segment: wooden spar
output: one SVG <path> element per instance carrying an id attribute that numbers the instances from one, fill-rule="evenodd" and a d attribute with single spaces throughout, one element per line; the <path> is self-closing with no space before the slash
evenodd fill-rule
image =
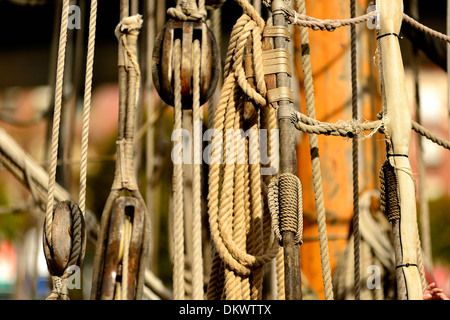
<path id="1" fill-rule="evenodd" d="M 405 83 L 405 78 L 398 37 L 402 21 L 403 5 L 402 0 L 377 0 L 377 6 L 379 17 L 378 43 L 381 62 L 379 67 L 384 87 L 382 92 L 385 105 L 384 106 L 383 114 L 388 154 L 400 155 L 387 157 L 394 168 L 398 183 L 398 189 L 400 212 L 400 218 L 397 223 L 392 224 L 394 236 L 394 247 L 398 248 L 395 253 L 397 281 L 399 287 L 404 286 L 407 294 L 401 299 L 416 300 L 422 300 L 422 290 L 419 270 L 417 266 L 417 218 L 415 198 L 415 186 L 408 157 L 411 138 L 411 117 Z"/>
<path id="2" fill-rule="evenodd" d="M 295 66 L 298 75 L 298 83 L 300 88 L 301 112 L 307 114 L 305 99 L 305 86 L 302 67 L 302 51 L 309 55 L 314 88 L 315 113 L 318 120 L 334 123 L 351 117 L 351 96 L 350 85 L 351 81 L 350 56 L 350 33 L 348 27 L 343 27 L 332 32 L 316 31 L 309 29 L 308 42 L 302 43 L 299 29 L 294 29 L 295 48 L 294 52 Z M 327 226 L 330 266 L 332 273 L 348 241 L 348 235 L 352 217 L 352 198 L 351 179 L 352 175 L 351 142 L 346 139 L 318 135 L 324 199 L 327 220 Z M 320 299 L 325 299 L 321 267 L 320 250 L 313 183 L 309 139 L 309 134 L 302 134 L 297 150 L 298 174 L 302 182 L 303 194 L 304 227 L 303 234 L 305 240 L 301 247 L 301 259 L 309 262 L 302 265 L 303 277 L 307 279 L 310 286 Z M 376 119 L 381 106 L 378 90 L 378 73 L 373 62 L 373 57 L 376 47 L 376 37 L 368 22 L 367 27 L 361 24 L 357 28 L 358 67 L 359 101 L 360 119 Z M 359 141 L 360 155 L 364 160 L 359 163 L 360 193 L 379 188 L 379 170 L 385 156 L 380 151 L 384 146 L 383 136 L 377 132 L 371 139 Z M 306 15 L 316 17 L 332 17 L 336 19 L 344 19 L 350 17 L 349 0 L 331 1 L 318 0 L 314 1 L 306 1 Z M 369 0 L 357 0 L 357 16 L 366 12 Z M 361 270 L 362 274 L 367 270 Z"/>
<path id="3" fill-rule="evenodd" d="M 295 244 L 294 239 L 294 233 L 290 231 L 284 231 L 282 242 L 284 250 L 285 287 L 285 296 L 286 300 L 302 300 L 301 282 L 300 261 L 300 250 L 299 245 Z M 294 136 L 295 129 L 290 119 L 279 119 L 280 156 L 280 167 L 281 173 L 288 173 L 297 175 L 297 164 L 296 155 L 295 134 Z M 282 7 L 278 4 L 280 0 L 276 0 L 272 2 L 273 26 L 282 26 L 286 27 L 286 22 L 284 14 L 276 9 Z M 286 73 L 279 72 L 276 76 L 277 87 L 290 87 L 290 76 Z M 286 42 L 285 37 L 274 37 L 274 49 L 286 48 Z M 286 107 L 290 108 L 291 103 L 287 100 L 281 100 L 279 103 L 279 110 Z M 280 210 L 280 215 L 284 214 Z"/>

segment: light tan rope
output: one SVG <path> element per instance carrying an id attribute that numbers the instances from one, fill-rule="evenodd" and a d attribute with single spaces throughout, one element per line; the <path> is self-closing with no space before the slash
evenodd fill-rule
<path id="1" fill-rule="evenodd" d="M 420 23 L 411 17 L 404 13 L 403 14 L 403 21 L 407 22 L 409 24 L 413 27 L 427 34 L 437 38 L 443 41 L 450 42 L 450 36 L 444 34 L 434 30 Z"/>
<path id="2" fill-rule="evenodd" d="M 87 163 L 88 151 L 89 129 L 89 124 L 91 104 L 93 70 L 95 47 L 95 38 L 97 14 L 97 0 L 91 0 L 91 6 L 89 28 L 88 47 L 86 67 L 85 86 L 85 90 L 83 112 L 82 137 L 81 142 L 80 180 L 79 195 L 79 206 L 82 213 L 85 214 L 86 198 Z"/>
<path id="3" fill-rule="evenodd" d="M 236 152 L 234 148 L 242 142 L 224 139 L 224 134 L 215 134 L 213 141 L 212 158 L 208 199 L 210 226 L 216 255 L 223 261 L 225 269 L 224 294 L 219 296 L 228 299 L 239 297 L 257 299 L 261 297 L 261 278 L 257 270 L 272 259 L 278 250 L 277 244 L 273 245 L 271 249 L 264 254 L 264 235 L 261 239 L 263 224 L 263 215 L 261 195 L 261 185 L 260 168 L 258 159 L 259 151 L 253 148 L 258 148 L 259 143 L 251 131 L 258 128 L 256 123 L 250 124 L 250 139 L 254 144 L 248 146 L 249 150 L 243 155 Z M 241 129 L 242 125 L 243 102 L 239 97 L 243 92 L 251 101 L 266 105 L 265 100 L 258 101 L 259 92 L 253 88 L 248 82 L 243 69 L 244 53 L 249 37 L 253 39 L 253 47 L 257 52 L 260 48 L 254 42 L 259 40 L 257 33 L 261 34 L 262 30 L 254 20 L 245 13 L 236 23 L 231 33 L 227 57 L 225 63 L 225 79 L 215 117 L 215 131 L 225 133 L 229 130 Z M 208 297 L 217 297 L 217 289 L 218 277 L 212 277 L 208 289 Z M 250 166 L 241 166 L 238 161 L 245 159 L 248 151 L 249 162 L 251 157 L 257 155 Z M 245 233 L 251 234 L 246 241 L 247 252 L 241 250 Z M 220 270 L 216 261 L 213 265 L 212 274 Z M 221 150 L 225 150 L 223 156 L 225 164 L 221 165 Z M 258 70 L 254 73 L 263 77 L 263 73 Z M 252 12 L 251 6 L 247 12 Z M 247 278 L 252 272 L 252 278 Z M 261 65 L 257 61 L 254 65 Z"/>
<path id="4" fill-rule="evenodd" d="M 318 140 L 317 135 L 309 135 L 309 139 L 311 152 L 311 161 L 313 173 L 313 181 L 316 203 L 317 221 L 318 225 L 320 250 L 323 282 L 324 283 L 325 299 L 329 300 L 333 300 L 333 295 L 331 273 L 328 248 L 328 240 L 326 226 L 326 216 L 323 193 L 321 172 L 318 145 Z M 302 65 L 304 76 L 304 81 L 307 113 L 310 118 L 315 119 L 315 113 L 314 90 L 311 65 L 311 60 L 309 52 L 309 44 L 308 29 L 305 27 L 300 27 L 300 34 L 302 46 Z M 298 0 L 298 10 L 300 14 L 305 14 L 306 8 L 304 0 Z"/>
<path id="5" fill-rule="evenodd" d="M 175 163 L 173 176 L 174 182 L 174 194 L 173 233 L 174 237 L 173 272 L 173 294 L 175 300 L 183 300 L 185 295 L 184 288 L 184 204 L 183 181 L 183 167 L 182 163 Z M 181 85 L 181 39 L 175 39 L 173 52 L 174 70 L 174 109 L 174 130 L 180 130 L 182 127 L 182 108 Z M 180 158 L 182 158 L 183 149 L 180 149 Z M 180 136 L 178 143 L 182 143 L 182 137 Z"/>
<path id="6" fill-rule="evenodd" d="M 192 299 L 197 300 L 202 300 L 204 296 L 203 287 L 203 270 L 202 247 L 202 168 L 202 110 L 200 104 L 200 72 L 201 56 L 200 41 L 195 39 L 193 46 L 193 55 L 194 59 L 193 64 L 193 130 L 194 134 L 193 141 L 194 150 L 193 173 L 193 216 L 192 231 L 193 253 L 192 276 L 192 284 L 193 290 L 192 295 Z"/>
<path id="7" fill-rule="evenodd" d="M 55 102 L 53 120 L 50 150 L 49 178 L 47 192 L 46 219 L 46 228 L 47 232 L 46 236 L 50 244 L 52 243 L 51 228 L 53 221 L 53 212 L 54 198 L 56 179 L 56 173 L 59 137 L 59 132 L 61 113 L 63 84 L 64 76 L 65 56 L 67 40 L 67 29 L 69 0 L 64 0 L 62 7 L 59 44 L 58 53 L 56 77 Z"/>

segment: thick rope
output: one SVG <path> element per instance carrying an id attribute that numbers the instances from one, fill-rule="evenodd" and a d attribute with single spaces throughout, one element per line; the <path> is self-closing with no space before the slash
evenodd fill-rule
<path id="1" fill-rule="evenodd" d="M 352 168 L 353 190 L 353 226 L 354 248 L 354 280 L 355 300 L 360 300 L 361 285 L 360 280 L 360 244 L 359 219 L 359 181 L 358 177 L 359 173 L 358 164 L 358 140 L 354 137 L 352 141 Z M 357 75 L 357 68 L 356 27 L 353 23 L 350 27 L 351 33 L 351 70 L 352 92 L 352 120 L 357 122 L 358 116 L 358 98 Z M 350 5 L 350 10 L 352 19 L 356 16 L 356 0 L 351 0 Z"/>
<path id="2" fill-rule="evenodd" d="M 255 21 L 251 16 L 244 14 L 236 23 L 232 31 L 224 71 L 225 79 L 215 117 L 215 130 L 222 133 L 214 136 L 213 143 L 208 200 L 211 233 L 216 254 L 213 265 L 212 274 L 220 271 L 217 256 L 223 261 L 225 269 L 224 290 L 220 297 L 228 299 L 239 297 L 246 299 L 261 299 L 262 267 L 273 258 L 278 250 L 277 242 L 265 253 L 264 243 L 268 243 L 263 234 L 265 230 L 261 194 L 261 182 L 259 158 L 259 141 L 251 130 L 249 139 L 253 144 L 245 142 L 246 150 L 245 155 L 236 153 L 236 146 L 242 146 L 242 137 L 236 141 L 227 139 L 223 133 L 243 128 L 243 100 L 239 98 L 244 92 L 246 97 L 258 105 L 265 107 L 267 103 L 256 85 L 256 90 L 248 83 L 243 66 L 243 58 L 249 37 L 251 37 L 253 50 L 258 51 L 260 47 L 260 37 L 262 30 L 258 25 L 259 15 Z M 208 297 L 217 297 L 217 284 L 220 283 L 219 276 L 212 276 L 208 289 Z M 254 132 L 258 127 L 257 122 L 247 124 Z M 251 15 L 254 10 L 250 5 L 246 11 Z M 226 164 L 221 166 L 221 150 Z M 264 73 L 256 70 L 257 77 L 263 77 Z M 241 166 L 242 160 L 249 161 L 250 166 L 245 164 Z M 254 61 L 255 68 L 259 68 L 260 63 Z M 243 1 L 239 1 L 244 5 L 249 3 Z M 264 93 L 264 89 L 260 86 L 260 90 Z"/>
<path id="3" fill-rule="evenodd" d="M 195 39 L 193 46 L 193 55 L 194 59 L 193 64 L 193 122 L 194 140 L 193 144 L 194 148 L 193 175 L 193 220 L 192 224 L 193 252 L 192 277 L 192 284 L 193 290 L 192 295 L 192 299 L 197 300 L 202 300 L 204 295 L 203 288 L 203 270 L 202 247 L 202 169 L 202 110 L 200 104 L 200 72 L 201 56 L 200 41 Z"/>
<path id="4" fill-rule="evenodd" d="M 81 145 L 80 177 L 79 198 L 79 207 L 83 214 L 85 213 L 86 199 L 86 190 L 87 168 L 88 145 L 89 135 L 89 126 L 91 103 L 92 87 L 93 69 L 95 46 L 96 20 L 97 20 L 97 0 L 92 0 L 91 5 L 89 29 L 88 46 L 87 59 L 86 66 L 85 87 L 83 113 L 83 117 Z"/>
<path id="5" fill-rule="evenodd" d="M 185 296 L 184 283 L 184 203 L 183 180 L 183 167 L 182 163 L 175 163 L 173 176 L 174 182 L 174 214 L 173 231 L 174 239 L 173 268 L 173 295 L 175 300 L 183 300 Z M 182 108 L 181 85 L 181 39 L 176 39 L 174 43 L 173 55 L 174 67 L 174 130 L 181 130 L 182 126 Z M 182 143 L 182 137 L 180 137 L 178 143 Z M 181 149 L 179 157 L 182 158 L 182 149 Z"/>
<path id="6" fill-rule="evenodd" d="M 318 229 L 323 281 L 324 285 L 325 299 L 329 300 L 333 300 L 333 295 L 331 273 L 328 248 L 328 240 L 326 226 L 326 214 L 325 210 L 319 154 L 318 147 L 318 140 L 317 135 L 309 135 L 310 148 L 311 152 L 311 161 L 313 173 L 313 183 L 315 195 Z M 311 60 L 309 52 L 309 44 L 308 29 L 305 27 L 300 27 L 300 34 L 302 46 L 302 65 L 304 76 L 304 82 L 307 113 L 310 118 L 315 119 L 315 113 L 314 90 L 311 64 Z M 306 8 L 304 0 L 298 0 L 298 10 L 300 14 L 305 14 Z"/>
<path id="7" fill-rule="evenodd" d="M 69 0 L 64 0 L 62 7 L 59 44 L 56 75 L 55 103 L 54 110 L 51 140 L 50 150 L 50 154 L 49 177 L 47 193 L 46 220 L 46 236 L 50 244 L 52 244 L 51 231 L 51 226 L 53 222 L 53 214 L 54 196 L 56 180 L 56 174 L 59 138 L 59 131 L 61 114 L 64 72 L 66 47 L 67 41 L 67 26 L 68 18 Z"/>

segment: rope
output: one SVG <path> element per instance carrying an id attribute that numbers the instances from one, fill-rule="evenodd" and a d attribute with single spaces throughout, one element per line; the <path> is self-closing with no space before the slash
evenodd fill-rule
<path id="1" fill-rule="evenodd" d="M 200 78 L 201 56 L 200 41 L 195 39 L 193 46 L 193 110 L 194 151 L 193 172 L 193 221 L 192 225 L 193 251 L 193 265 L 192 286 L 193 288 L 192 297 L 195 300 L 203 299 L 204 294 L 203 289 L 203 272 L 202 249 L 202 163 L 202 110 L 200 104 Z"/>
<path id="2" fill-rule="evenodd" d="M 309 139 L 311 154 L 311 160 L 313 175 L 313 183 L 316 202 L 317 221 L 318 225 L 320 250 L 323 282 L 324 282 L 325 299 L 329 300 L 333 300 L 333 295 L 331 273 L 328 248 L 328 240 L 326 226 L 326 215 L 324 203 L 320 162 L 318 147 L 318 140 L 317 135 L 309 135 Z M 315 119 L 315 113 L 314 90 L 309 46 L 308 29 L 304 27 L 300 27 L 300 35 L 302 46 L 302 65 L 304 76 L 304 81 L 306 104 L 308 117 Z M 305 0 L 298 0 L 298 11 L 301 15 L 306 13 Z"/>
<path id="3" fill-rule="evenodd" d="M 46 230 L 47 226 L 47 221 L 45 221 L 44 230 L 44 250 L 49 272 L 52 275 L 53 289 L 51 293 L 45 300 L 69 300 L 69 294 L 67 286 L 67 278 L 71 276 L 75 271 L 71 266 L 80 266 L 84 258 L 85 250 L 85 226 L 83 214 L 78 206 L 74 202 L 67 200 L 56 205 L 52 211 L 52 217 L 54 214 L 54 210 L 57 210 L 61 206 L 67 206 L 71 216 L 71 224 L 70 228 L 71 242 L 70 252 L 68 257 L 68 261 L 62 273 L 60 272 L 61 262 L 53 260 L 53 246 L 48 236 L 52 234 L 53 226 L 50 226 L 50 230 Z"/>
<path id="4" fill-rule="evenodd" d="M 243 94 L 254 103 L 266 106 L 265 99 L 258 99 L 263 96 L 248 83 L 243 66 L 245 49 L 250 37 L 253 50 L 258 50 L 262 28 L 257 24 L 262 20 L 245 1 L 237 1 L 244 7 L 248 14 L 243 14 L 238 20 L 232 30 L 224 70 L 224 83 L 218 105 L 216 109 L 214 129 L 222 134 L 213 136 L 212 158 L 209 176 L 209 185 L 208 202 L 211 233 L 215 251 L 211 273 L 213 275 L 208 285 L 208 298 L 215 298 L 222 297 L 228 299 L 239 297 L 256 299 L 261 297 L 262 267 L 274 257 L 278 251 L 278 244 L 272 245 L 272 249 L 266 249 L 261 244 L 266 242 L 264 233 L 263 214 L 261 196 L 261 182 L 259 158 L 259 142 L 255 133 L 250 133 L 249 141 L 255 143 L 247 145 L 245 154 L 235 152 L 236 146 L 242 146 L 244 142 L 238 137 L 237 141 L 226 139 L 224 133 L 241 128 L 243 122 L 242 109 L 245 102 L 239 97 Z M 220 275 L 214 275 L 220 272 L 219 258 L 223 262 L 225 273 L 223 293 L 219 293 Z M 257 118 L 247 124 L 251 131 L 257 129 Z M 221 150 L 224 150 L 223 158 L 228 160 L 221 166 Z M 246 246 L 247 250 L 243 250 L 243 237 L 247 234 Z M 247 151 L 249 164 L 240 165 L 242 159 L 247 159 Z M 258 69 L 255 75 L 264 75 Z M 253 278 L 248 279 L 251 273 Z M 253 155 L 257 157 L 250 160 Z M 250 295 L 248 289 L 250 283 Z"/>
<path id="5" fill-rule="evenodd" d="M 173 290 L 174 299 L 179 300 L 184 299 L 184 212 L 183 173 L 182 163 L 174 163 L 174 223 L 173 221 L 174 233 L 173 282 Z M 182 108 L 181 85 L 181 39 L 175 39 L 173 52 L 174 70 L 174 130 L 180 130 L 182 127 Z M 182 136 L 178 143 L 182 143 Z M 182 148 L 180 152 L 180 157 L 182 157 Z"/>
<path id="6" fill-rule="evenodd" d="M 95 47 L 95 41 L 97 10 L 97 0 L 92 0 L 91 5 L 89 29 L 88 47 L 85 82 L 85 90 L 83 112 L 82 137 L 81 142 L 80 180 L 79 201 L 79 206 L 84 216 L 85 212 L 86 194 L 87 164 L 88 149 L 89 125 L 91 102 L 92 86 L 93 68 Z"/>
<path id="7" fill-rule="evenodd" d="M 352 144 L 352 168 L 353 190 L 353 226 L 354 248 L 354 269 L 355 299 L 360 300 L 361 285 L 360 280 L 360 244 L 359 219 L 359 182 L 358 177 L 359 173 L 358 166 L 358 140 L 353 137 Z M 356 28 L 354 24 L 350 25 L 351 35 L 351 70 L 352 92 L 352 117 L 353 121 L 358 120 L 358 98 L 357 75 L 357 67 Z M 351 16 L 353 19 L 356 15 L 356 0 L 351 0 L 350 5 Z"/>
<path id="8" fill-rule="evenodd" d="M 409 24 L 413 27 L 420 31 L 421 31 L 429 35 L 437 38 L 443 41 L 450 42 L 450 36 L 444 34 L 434 30 L 420 23 L 411 17 L 404 13 L 403 14 L 403 21 L 404 21 Z"/>
<path id="9" fill-rule="evenodd" d="M 46 221 L 46 236 L 48 239 L 50 245 L 52 244 L 51 231 L 51 226 L 53 222 L 53 210 L 56 179 L 57 157 L 58 153 L 59 131 L 61 114 L 63 81 L 64 79 L 65 54 L 67 41 L 67 28 L 69 0 L 64 0 L 62 7 L 59 44 L 57 63 L 56 78 L 55 101 L 52 130 L 52 135 L 50 149 L 50 155 L 49 176 L 47 192 Z"/>

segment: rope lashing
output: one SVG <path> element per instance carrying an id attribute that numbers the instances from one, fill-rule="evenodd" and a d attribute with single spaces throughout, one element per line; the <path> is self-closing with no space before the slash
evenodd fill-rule
<path id="1" fill-rule="evenodd" d="M 178 0 L 175 7 L 168 8 L 167 13 L 170 16 L 175 19 L 185 21 L 198 21 L 206 19 L 207 12 L 205 8 L 205 0 L 200 0 L 198 4 L 196 0 Z"/>
<path id="2" fill-rule="evenodd" d="M 380 172 L 380 208 L 381 212 L 385 214 L 389 221 L 398 220 L 400 219 L 400 210 L 398 194 L 398 185 L 397 178 L 395 172 L 395 168 L 391 165 L 389 161 L 385 161 L 382 166 Z"/>
<path id="3" fill-rule="evenodd" d="M 302 244 L 303 242 L 302 236 L 303 232 L 303 216 L 302 193 L 301 183 L 298 177 L 288 173 L 286 174 L 281 174 L 279 178 L 272 181 L 268 187 L 268 198 L 269 208 L 272 219 L 272 227 L 277 239 L 281 246 L 282 238 L 282 233 L 286 231 L 292 231 L 295 235 L 295 244 Z M 282 211 L 283 215 L 279 216 Z M 280 199 L 285 199 L 282 201 L 278 200 Z"/>
<path id="4" fill-rule="evenodd" d="M 43 240 L 44 252 L 48 269 L 52 276 L 53 284 L 53 290 L 46 300 L 69 300 L 69 296 L 67 284 L 67 280 L 77 269 L 72 267 L 80 267 L 84 258 L 86 246 L 86 229 L 83 215 L 79 207 L 72 201 L 68 200 L 59 203 L 55 206 L 52 216 L 52 223 L 49 230 L 45 230 L 48 226 L 45 222 L 44 227 Z M 48 234 L 52 234 L 51 241 L 48 237 Z"/>
<path id="5" fill-rule="evenodd" d="M 94 260 L 91 299 L 140 299 L 142 295 L 144 279 L 144 272 L 147 265 L 147 257 L 150 228 L 150 219 L 143 199 L 139 191 L 133 162 L 134 156 L 134 134 L 136 105 L 139 90 L 140 72 L 137 57 L 137 38 L 143 21 L 140 15 L 129 16 L 125 15 L 116 28 L 115 33 L 119 43 L 118 58 L 119 80 L 119 112 L 116 165 L 113 183 L 101 217 L 101 223 Z M 121 192 L 128 195 L 121 197 Z"/>

